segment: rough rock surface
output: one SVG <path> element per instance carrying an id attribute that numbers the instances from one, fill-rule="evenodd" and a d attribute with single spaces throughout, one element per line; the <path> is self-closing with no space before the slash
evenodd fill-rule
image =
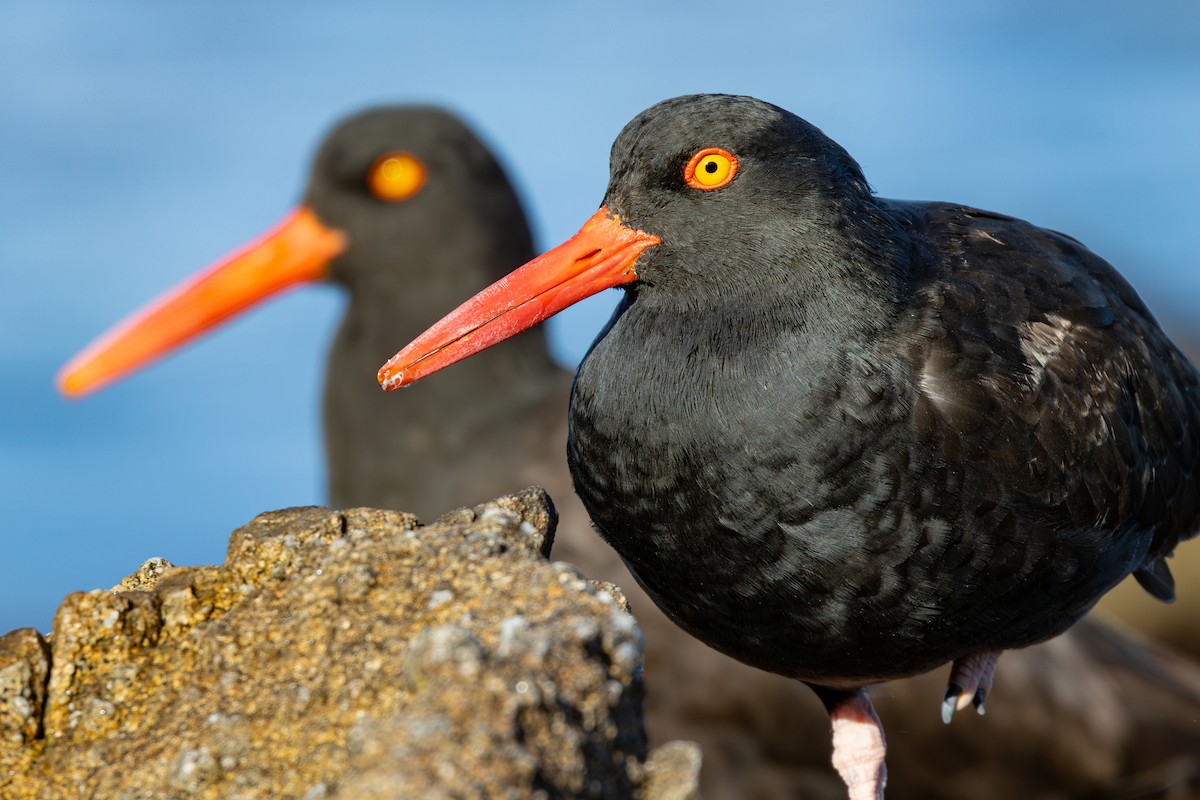
<path id="1" fill-rule="evenodd" d="M 301 508 L 263 514 L 233 534 L 222 567 L 175 568 L 155 559 L 112 590 L 72 594 L 56 614 L 50 647 L 34 630 L 15 631 L 0 639 L 0 794 L 5 798 L 362 798 L 633 798 L 683 800 L 697 796 L 699 751 L 681 742 L 649 755 L 642 725 L 642 637 L 617 587 L 589 582 L 570 565 L 547 562 L 555 515 L 543 491 L 529 490 L 419 526 L 412 515 L 384 511 Z"/>

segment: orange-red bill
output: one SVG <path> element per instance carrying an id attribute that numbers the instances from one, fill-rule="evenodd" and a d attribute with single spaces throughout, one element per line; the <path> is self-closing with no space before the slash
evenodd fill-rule
<path id="1" fill-rule="evenodd" d="M 97 338 L 61 369 L 56 380 L 61 393 L 73 398 L 87 394 L 170 352 L 195 337 L 254 304 L 295 284 L 318 280 L 326 276 L 330 260 L 346 248 L 345 235 L 322 224 L 311 210 L 300 206 L 268 233 L 154 300 Z"/>
<path id="2" fill-rule="evenodd" d="M 637 280 L 634 265 L 642 251 L 662 241 L 656 236 L 623 225 L 602 206 L 573 237 L 504 277 L 458 307 L 390 359 L 379 371 L 378 380 L 387 392 L 400 388 L 525 330 L 581 300 L 604 289 Z"/>

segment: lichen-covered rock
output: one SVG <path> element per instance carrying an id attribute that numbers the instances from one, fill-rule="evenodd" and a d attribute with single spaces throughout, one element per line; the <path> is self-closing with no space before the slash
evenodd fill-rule
<path id="1" fill-rule="evenodd" d="M 122 579 L 118 585 L 114 587 L 109 591 L 113 593 L 129 591 L 151 591 L 162 577 L 175 567 L 171 562 L 164 558 L 154 556 L 143 563 L 136 572 Z"/>
<path id="2" fill-rule="evenodd" d="M 411 515 L 371 510 L 294 509 L 264 514 L 233 534 L 224 566 L 176 569 L 160 559 L 112 590 L 72 594 L 61 606 L 54 622 L 52 659 L 37 632 L 17 630 L 0 641 L 0 795 L 6 798 L 373 798 L 691 798 L 699 761 L 671 750 L 647 764 L 646 742 L 642 726 L 641 635 L 618 588 L 589 582 L 571 566 L 545 560 L 553 534 L 554 510 L 541 490 L 531 490 L 472 509 L 459 510 L 424 528 Z"/>
<path id="3" fill-rule="evenodd" d="M 651 755 L 646 767 L 645 795 L 660 800 L 700 800 L 699 772 L 702 758 L 701 750 L 694 742 L 672 741 L 657 748 Z"/>
<path id="4" fill-rule="evenodd" d="M 36 739 L 41 731 L 46 685 L 49 669 L 49 647 L 39 633 L 30 627 L 13 631 L 0 637 L 0 740 L 10 745 L 22 745 Z"/>

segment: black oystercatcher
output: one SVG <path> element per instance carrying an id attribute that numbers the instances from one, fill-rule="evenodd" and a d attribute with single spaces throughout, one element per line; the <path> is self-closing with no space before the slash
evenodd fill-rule
<path id="1" fill-rule="evenodd" d="M 1174 596 L 1165 556 L 1200 527 L 1200 378 L 1117 271 L 1074 239 L 1009 217 L 952 204 L 889 201 L 873 196 L 855 160 L 813 126 L 784 110 L 750 98 L 700 94 L 666 101 L 636 116 L 613 145 L 610 182 L 601 208 L 573 238 L 473 297 L 393 357 L 378 375 L 385 388 L 396 389 L 483 349 L 606 287 L 624 286 L 624 299 L 580 366 L 572 392 L 568 454 L 576 488 L 598 528 L 654 600 L 684 629 L 741 661 L 804 681 L 817 692 L 833 718 L 834 762 L 856 800 L 883 796 L 883 734 L 863 686 L 954 662 L 944 713 L 973 702 L 981 711 L 998 654 L 1061 634 L 1129 572 L 1159 600 Z"/>
<path id="2" fill-rule="evenodd" d="M 568 376 L 550 360 L 541 329 L 522 335 L 473 369 L 396 404 L 380 394 L 372 379 L 380 362 L 393 352 L 396 341 L 410 338 L 436 320 L 436 310 L 498 278 L 533 255 L 530 233 L 517 195 L 489 150 L 453 115 L 433 107 L 395 106 L 366 111 L 340 122 L 319 148 L 303 203 L 273 231 L 137 312 L 75 357 L 59 375 L 60 388 L 69 396 L 87 393 L 151 361 L 264 298 L 300 282 L 329 279 L 347 287 L 350 303 L 329 355 L 324 403 L 325 437 L 331 500 L 337 506 L 375 505 L 431 515 L 464 503 L 481 502 L 520 486 L 520 452 L 553 423 L 545 421 L 567 390 Z M 454 470 L 430 470 L 432 463 L 454 465 Z"/>

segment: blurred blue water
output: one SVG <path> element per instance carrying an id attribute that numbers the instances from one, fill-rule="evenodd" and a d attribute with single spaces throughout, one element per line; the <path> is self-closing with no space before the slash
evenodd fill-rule
<path id="1" fill-rule="evenodd" d="M 138 304 L 267 227 L 296 201 L 314 144 L 337 116 L 370 103 L 417 100 L 449 103 L 481 127 L 517 177 L 543 245 L 573 233 L 602 197 L 610 142 L 629 117 L 658 99 L 698 90 L 756 94 L 801 114 L 848 147 L 884 196 L 956 200 L 1010 213 L 1074 234 L 1121 268 L 1161 316 L 1183 325 L 1195 321 L 1200 279 L 1194 248 L 1200 179 L 1200 5 L 1193 2 L 1066 2 L 893 3 L 697 2 L 657 6 L 620 0 L 603 4 L 405 4 L 348 0 L 339 4 L 90 2 L 0 3 L 0 498 L 6 519 L 0 575 L 0 631 L 25 624 L 47 629 L 56 604 L 67 591 L 111 585 L 154 554 L 182 563 L 219 563 L 228 531 L 264 509 L 322 501 L 317 389 L 322 361 L 342 301 L 331 287 L 303 289 L 270 304 L 167 362 L 80 403 L 67 403 L 52 391 L 53 371 L 81 345 Z M 557 352 L 566 363 L 579 358 L 616 299 L 605 295 L 565 314 L 551 326 Z M 266 379 L 282 361 L 291 367 L 286 386 Z"/>

